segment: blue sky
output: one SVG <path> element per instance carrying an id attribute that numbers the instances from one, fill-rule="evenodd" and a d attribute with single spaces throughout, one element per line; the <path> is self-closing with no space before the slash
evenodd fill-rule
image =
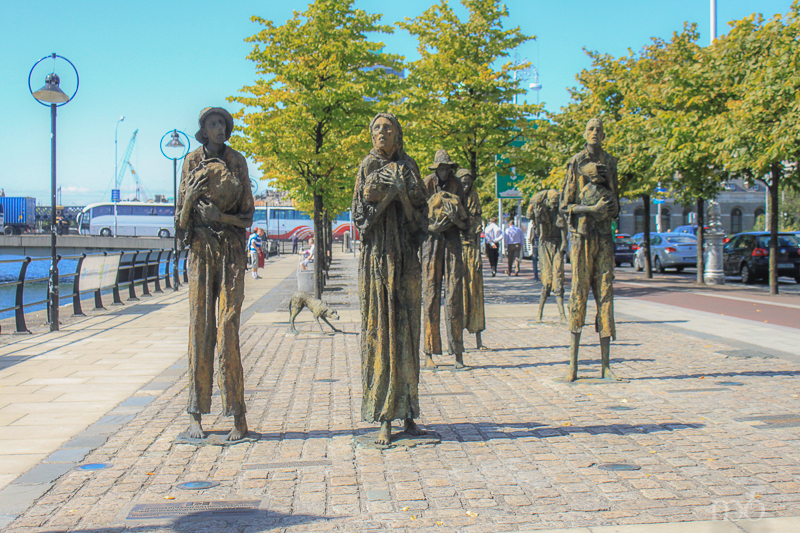
<path id="1" fill-rule="evenodd" d="M 2 52 L 0 83 L 0 142 L 6 155 L 0 170 L 0 185 L 8 196 L 35 196 L 38 203 L 50 203 L 50 112 L 31 97 L 26 86 L 29 69 L 38 59 L 53 52 L 71 59 L 80 72 L 80 89 L 75 99 L 58 110 L 58 179 L 66 206 L 109 200 L 114 171 L 114 131 L 121 114 L 127 118 L 119 125 L 118 150 L 121 158 L 135 129 L 139 130 L 131 162 L 150 193 L 172 195 L 172 164 L 159 151 L 160 136 L 176 127 L 193 137 L 201 108 L 214 105 L 235 108 L 224 100 L 255 79 L 255 64 L 245 59 L 252 46 L 243 40 L 260 29 L 248 19 L 254 14 L 281 23 L 308 6 L 303 0 L 233 0 L 223 3 L 207 0 L 162 2 L 151 0 L 123 1 L 43 0 L 35 3 L 19 1 L 5 3 L 0 28 L 0 48 Z M 710 12 L 708 0 L 609 0 L 602 2 L 583 0 L 506 0 L 511 16 L 507 22 L 538 38 L 517 50 L 521 57 L 530 59 L 539 70 L 540 100 L 552 111 L 568 103 L 567 87 L 575 85 L 575 75 L 590 64 L 582 48 L 621 56 L 629 47 L 637 51 L 653 37 L 668 38 L 687 21 L 698 23 L 702 45 L 708 45 Z M 727 23 L 758 11 L 767 17 L 789 11 L 790 0 L 718 0 L 718 34 L 727 32 Z M 432 4 L 430 0 L 406 0 L 399 2 L 356 0 L 356 7 L 383 14 L 385 24 L 419 15 Z M 382 37 L 387 51 L 404 55 L 410 61 L 417 57 L 414 40 L 402 31 Z M 75 82 L 64 63 L 56 65 L 65 92 L 71 92 Z M 34 73 L 33 90 L 40 88 L 51 62 Z M 132 192 L 132 179 L 129 171 L 122 182 L 123 197 Z M 465 12 L 456 0 L 450 0 L 459 13 Z M 537 96 L 532 92 L 527 98 L 534 103 Z M 254 178 L 260 173 L 251 165 Z"/>

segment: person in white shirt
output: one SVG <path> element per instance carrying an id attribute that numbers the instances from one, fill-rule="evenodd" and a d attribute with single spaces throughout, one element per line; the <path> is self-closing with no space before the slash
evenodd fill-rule
<path id="1" fill-rule="evenodd" d="M 299 254 L 301 257 L 301 267 L 303 270 L 307 270 L 308 264 L 315 259 L 314 258 L 315 247 L 313 238 L 309 238 L 309 249 L 303 251 Z"/>
<path id="2" fill-rule="evenodd" d="M 260 279 L 258 273 L 258 269 L 260 261 L 260 254 L 263 243 L 262 237 L 264 234 L 264 230 L 260 228 L 256 228 L 250 236 L 248 240 L 248 249 L 252 266 L 252 275 L 254 279 Z"/>
<path id="3" fill-rule="evenodd" d="M 531 247 L 531 251 L 532 267 L 534 275 L 534 280 L 535 282 L 539 281 L 538 266 L 538 237 L 535 225 L 535 220 L 529 216 L 529 223 L 526 232 L 526 241 L 530 243 Z"/>
<path id="4" fill-rule="evenodd" d="M 518 227 L 514 225 L 513 219 L 511 219 L 504 233 L 504 237 L 506 245 L 506 252 L 508 263 L 506 274 L 510 276 L 513 269 L 515 269 L 515 275 L 518 276 L 520 269 L 520 255 L 524 237 L 522 230 Z"/>
<path id="5" fill-rule="evenodd" d="M 499 255 L 499 249 L 500 243 L 503 239 L 503 232 L 497 224 L 497 217 L 490 217 L 490 223 L 484 228 L 484 238 L 486 254 L 490 263 L 493 278 L 496 274 L 497 266 Z"/>

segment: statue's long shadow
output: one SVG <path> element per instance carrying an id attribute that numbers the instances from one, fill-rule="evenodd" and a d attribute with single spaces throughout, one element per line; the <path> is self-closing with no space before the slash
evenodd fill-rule
<path id="1" fill-rule="evenodd" d="M 436 433 L 441 436 L 442 442 L 456 442 L 484 441 L 513 438 L 546 438 L 566 436 L 572 433 L 585 433 L 593 435 L 606 434 L 624 435 L 632 433 L 643 434 L 674 431 L 680 429 L 695 429 L 705 427 L 705 424 L 687 423 L 677 421 L 658 424 L 629 424 L 625 423 L 598 425 L 574 426 L 556 426 L 535 422 L 516 423 L 482 422 L 478 423 L 428 424 L 420 424 L 423 430 Z M 323 430 L 303 432 L 262 433 L 261 440 L 316 439 L 327 439 L 337 436 L 351 436 L 356 437 L 376 431 L 378 426 L 351 430 Z M 393 434 L 400 430 L 400 425 L 393 425 Z"/>

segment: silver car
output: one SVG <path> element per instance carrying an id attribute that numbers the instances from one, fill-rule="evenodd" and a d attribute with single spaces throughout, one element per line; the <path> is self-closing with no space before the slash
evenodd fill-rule
<path id="1" fill-rule="evenodd" d="M 651 262 L 652 266 L 656 272 L 661 273 L 667 268 L 675 268 L 679 273 L 686 267 L 694 267 L 697 263 L 697 239 L 693 235 L 682 233 L 650 233 Z M 645 247 L 640 246 L 634 258 L 634 266 L 637 271 L 643 271 L 645 264 Z"/>

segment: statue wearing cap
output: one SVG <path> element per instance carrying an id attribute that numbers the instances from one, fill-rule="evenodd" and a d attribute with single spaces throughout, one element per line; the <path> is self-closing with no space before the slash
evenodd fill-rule
<path id="1" fill-rule="evenodd" d="M 423 288 L 423 315 L 424 349 L 427 368 L 436 368 L 432 355 L 442 355 L 442 345 L 440 329 L 440 311 L 442 282 L 446 285 L 445 315 L 449 353 L 455 356 L 455 369 L 463 369 L 463 327 L 464 320 L 463 287 L 464 267 L 462 255 L 462 234 L 469 231 L 469 216 L 466 210 L 467 197 L 463 186 L 453 173 L 457 166 L 443 148 L 435 154 L 434 163 L 428 168 L 434 172 L 426 177 L 424 181 L 428 194 L 429 218 L 428 233 L 422 248 Z"/>
<path id="2" fill-rule="evenodd" d="M 243 378 L 239 341 L 239 323 L 244 294 L 246 228 L 252 226 L 254 206 L 246 160 L 241 154 L 225 145 L 233 130 L 233 118 L 224 108 L 212 107 L 202 110 L 199 119 L 199 129 L 195 137 L 203 145 L 187 155 L 184 162 L 176 206 L 176 233 L 183 244 L 189 248 L 188 268 L 190 313 L 189 348 L 189 402 L 187 410 L 191 418 L 188 434 L 190 438 L 204 438 L 201 416 L 210 412 L 212 381 L 215 349 L 219 356 L 218 382 L 225 416 L 234 416 L 234 427 L 226 438 L 231 441 L 243 438 L 248 431 L 245 413 Z"/>

